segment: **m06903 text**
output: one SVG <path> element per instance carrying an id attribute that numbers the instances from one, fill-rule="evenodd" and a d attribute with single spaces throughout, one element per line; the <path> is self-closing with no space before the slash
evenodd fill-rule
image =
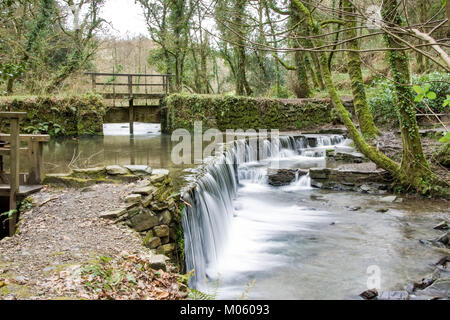
<path id="1" fill-rule="evenodd" d="M 270 307 L 267 305 L 225 305 L 224 315 L 269 315 L 270 313 Z"/>

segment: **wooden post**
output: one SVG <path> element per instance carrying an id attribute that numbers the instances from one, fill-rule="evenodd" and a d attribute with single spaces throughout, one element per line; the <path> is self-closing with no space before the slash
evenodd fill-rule
<path id="1" fill-rule="evenodd" d="M 91 74 L 92 85 L 92 89 L 94 93 L 96 90 L 96 76 L 95 74 Z"/>
<path id="2" fill-rule="evenodd" d="M 10 121 L 10 161 L 10 193 L 9 210 L 17 210 L 16 200 L 16 196 L 19 190 L 19 150 L 20 146 L 19 135 L 19 118 L 11 118 Z M 11 217 L 9 221 L 9 236 L 11 237 L 15 235 L 17 219 L 17 213 L 14 213 Z"/>
<path id="3" fill-rule="evenodd" d="M 129 103 L 129 119 L 130 131 L 130 135 L 133 135 L 134 133 L 134 104 L 133 97 L 132 78 L 133 78 L 130 74 L 128 77 L 128 83 Z"/>
<path id="4" fill-rule="evenodd" d="M 32 185 L 38 185 L 42 183 L 42 172 L 43 164 L 42 166 L 43 154 L 43 143 L 39 141 L 33 141 L 33 139 L 29 142 L 28 148 L 29 158 L 31 161 L 31 165 L 29 175 L 28 183 Z"/>

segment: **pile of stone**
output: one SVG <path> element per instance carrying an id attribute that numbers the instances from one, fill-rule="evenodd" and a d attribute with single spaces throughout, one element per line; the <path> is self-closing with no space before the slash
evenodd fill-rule
<path id="1" fill-rule="evenodd" d="M 153 170 L 152 174 L 144 185 L 138 188 L 125 198 L 125 204 L 120 208 L 105 212 L 100 217 L 110 219 L 114 219 L 116 223 L 124 223 L 141 234 L 145 246 L 156 251 L 156 253 L 165 255 L 172 258 L 176 255 L 180 216 L 177 203 L 179 200 L 179 196 L 174 194 L 173 185 L 167 170 Z"/>

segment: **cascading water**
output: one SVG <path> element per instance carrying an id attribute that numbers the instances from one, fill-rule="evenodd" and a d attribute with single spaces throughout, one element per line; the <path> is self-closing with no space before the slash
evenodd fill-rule
<path id="1" fill-rule="evenodd" d="M 298 156 L 305 157 L 324 157 L 326 148 L 344 141 L 343 136 L 296 136 L 281 136 L 278 141 L 265 140 L 259 144 L 264 150 L 263 155 L 258 157 L 258 153 L 253 144 L 245 140 L 237 140 L 222 156 L 208 159 L 204 165 L 200 168 L 196 178 L 196 184 L 192 186 L 183 195 L 184 200 L 189 204 L 185 207 L 182 221 L 185 239 L 185 247 L 186 267 L 188 271 L 195 270 L 189 286 L 199 289 L 204 289 L 207 279 L 217 279 L 218 262 L 229 239 L 229 228 L 235 213 L 234 203 L 239 186 L 243 183 L 250 183 L 260 185 L 267 185 L 267 162 Z M 296 180 L 288 191 L 310 189 L 310 180 L 309 175 L 300 176 L 298 173 Z"/>

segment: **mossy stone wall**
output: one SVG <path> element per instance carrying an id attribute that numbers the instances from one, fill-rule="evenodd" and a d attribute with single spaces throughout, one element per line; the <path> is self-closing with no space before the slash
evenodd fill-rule
<path id="1" fill-rule="evenodd" d="M 223 131 L 227 129 L 271 129 L 288 130 L 305 129 L 324 124 L 338 121 L 329 99 L 297 99 L 291 100 L 285 99 L 253 98 L 236 96 L 212 95 L 172 94 L 165 100 L 166 106 L 162 113 L 162 132 L 170 133 L 177 129 L 185 129 L 193 131 L 195 121 L 202 121 L 204 131 L 214 127 Z"/>
<path id="2" fill-rule="evenodd" d="M 91 95 L 59 97 L 47 97 L 43 96 L 33 97 L 20 97 L 2 98 L 0 101 L 0 111 L 19 111 L 27 113 L 27 118 L 20 122 L 21 133 L 48 134 L 56 136 L 102 135 L 103 131 L 103 119 L 106 112 L 106 108 L 102 98 L 99 95 Z M 0 119 L 0 132 L 9 132 L 9 122 Z"/>

